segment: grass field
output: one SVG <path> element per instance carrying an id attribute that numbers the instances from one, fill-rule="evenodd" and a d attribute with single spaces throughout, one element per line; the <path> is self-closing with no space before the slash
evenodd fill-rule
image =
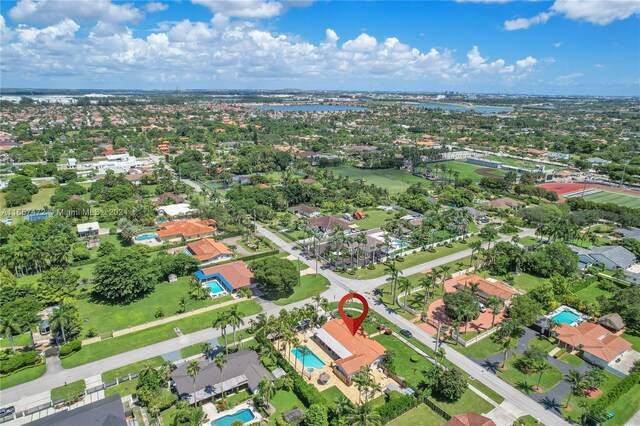
<path id="1" fill-rule="evenodd" d="M 420 182 L 426 185 L 430 182 L 401 170 L 393 169 L 361 169 L 349 166 L 341 166 L 339 167 L 333 167 L 329 168 L 334 174 L 346 176 L 354 180 L 359 179 L 363 179 L 366 184 L 372 184 L 388 190 L 392 194 L 403 192 L 412 184 Z"/>
<path id="2" fill-rule="evenodd" d="M 77 395 L 85 391 L 86 386 L 84 380 L 80 380 L 75 382 L 69 383 L 51 390 L 51 399 L 54 401 L 58 399 L 69 399 L 76 395 Z"/>
<path id="3" fill-rule="evenodd" d="M 339 389 L 336 385 L 326 389 L 322 391 L 321 392 L 322 396 L 329 402 L 334 402 L 339 396 L 344 395 Z"/>
<path id="4" fill-rule="evenodd" d="M 621 337 L 631 343 L 634 350 L 639 351 L 640 351 L 640 335 L 636 334 L 633 334 L 629 332 L 626 332 L 621 335 Z"/>
<path id="5" fill-rule="evenodd" d="M 507 370 L 498 370 L 498 376 L 525 394 L 534 393 L 533 387 L 537 385 L 539 377 L 538 373 L 531 374 L 529 375 L 522 372 L 515 366 L 518 359 L 523 356 L 513 356 L 507 360 Z M 545 392 L 557 385 L 562 379 L 562 372 L 557 368 L 552 365 L 549 370 L 543 373 L 540 383 L 540 386 Z"/>
<path id="6" fill-rule="evenodd" d="M 627 423 L 638 410 L 640 406 L 640 384 L 637 384 L 621 398 L 613 404 L 608 407 L 608 412 L 615 412 L 615 418 L 603 423 L 607 426 L 621 426 L 626 424 L 633 425 Z"/>
<path id="7" fill-rule="evenodd" d="M 586 400 L 593 403 L 611 390 L 622 379 L 607 371 L 605 371 L 605 375 L 606 379 L 604 384 L 599 388 L 604 392 L 599 396 L 589 399 L 583 396 L 573 395 L 570 400 L 570 411 L 565 410 L 564 408 L 569 395 L 565 395 L 562 401 L 561 406 L 563 415 L 571 419 L 577 424 L 579 424 L 579 420 L 581 415 L 580 402 Z M 626 393 L 624 397 L 620 398 L 620 400 L 629 402 L 629 398 L 633 398 L 632 391 Z M 631 410 L 635 410 L 638 406 L 634 406 Z M 618 417 L 618 413 L 616 413 L 616 417 Z M 606 423 L 610 425 L 614 423 Z"/>
<path id="8" fill-rule="evenodd" d="M 488 167 L 481 166 L 459 161 L 446 161 L 448 162 L 437 163 L 445 165 L 449 169 L 460 173 L 459 178 L 462 179 L 470 179 L 474 182 L 479 182 L 483 176 L 475 171 L 481 169 L 485 169 Z M 505 175 L 505 172 L 497 169 L 492 169 L 490 174 L 496 177 L 500 177 Z M 445 177 L 450 177 L 447 173 Z"/>
<path id="9" fill-rule="evenodd" d="M 44 375 L 46 371 L 46 365 L 44 363 L 28 368 L 12 374 L 5 377 L 0 378 L 0 390 L 2 390 L 24 383 L 34 380 Z"/>
<path id="10" fill-rule="evenodd" d="M 325 291 L 329 286 L 329 281 L 324 276 L 320 275 L 311 274 L 309 275 L 305 275 L 300 278 L 300 285 L 295 287 L 293 294 L 285 298 L 269 299 L 278 306 L 282 306 L 312 297 Z"/>
<path id="11" fill-rule="evenodd" d="M 94 302 L 90 299 L 82 299 L 78 300 L 80 315 L 83 322 L 83 327 L 85 331 L 92 327 L 96 328 L 99 335 L 156 320 L 155 314 L 158 307 L 162 307 L 165 316 L 169 317 L 177 313 L 180 299 L 185 296 L 187 303 L 186 312 L 203 307 L 221 303 L 220 301 L 230 300 L 232 296 L 216 299 L 195 300 L 189 296 L 189 277 L 180 277 L 176 283 L 165 282 L 156 285 L 154 292 L 142 299 L 127 305 L 114 305 Z"/>
<path id="12" fill-rule="evenodd" d="M 147 362 L 149 362 L 156 366 L 160 366 L 164 361 L 162 357 L 158 356 L 157 357 L 134 363 L 115 369 L 107 371 L 102 373 L 102 378 L 103 382 L 107 382 L 112 381 L 118 378 L 127 376 L 128 374 L 139 373 Z"/>
<path id="13" fill-rule="evenodd" d="M 47 206 L 50 206 L 50 199 L 57 188 L 41 188 L 39 192 L 32 196 L 32 200 L 28 203 L 21 206 L 7 208 L 8 212 L 13 209 L 18 210 L 40 210 Z M 5 209 L 5 193 L 0 192 L 0 209 Z M 19 223 L 26 218 L 23 216 L 14 216 L 14 223 Z M 5 214 L 0 214 L 0 217 L 7 217 L 11 215 Z"/>
<path id="14" fill-rule="evenodd" d="M 288 391 L 284 389 L 279 389 L 276 393 L 274 397 L 269 401 L 276 409 L 275 413 L 269 418 L 269 425 L 275 425 L 277 416 L 281 418 L 283 413 L 288 411 L 294 408 L 299 408 L 306 412 L 304 404 L 300 401 L 296 394 L 292 391 Z"/>
<path id="15" fill-rule="evenodd" d="M 608 191 L 603 191 L 598 193 L 590 195 L 585 196 L 584 199 L 594 202 L 601 203 L 613 203 L 618 205 L 623 206 L 634 208 L 640 208 L 640 196 L 635 196 L 630 194 Z"/>
<path id="16" fill-rule="evenodd" d="M 446 420 L 440 416 L 424 404 L 420 404 L 419 406 L 402 415 L 389 423 L 388 426 L 402 426 L 427 425 L 440 426 L 445 424 Z"/>
<path id="17" fill-rule="evenodd" d="M 136 377 L 135 379 L 129 380 L 118 384 L 118 385 L 105 389 L 105 397 L 107 397 L 118 394 L 122 397 L 128 395 L 132 394 L 135 392 L 138 381 Z"/>

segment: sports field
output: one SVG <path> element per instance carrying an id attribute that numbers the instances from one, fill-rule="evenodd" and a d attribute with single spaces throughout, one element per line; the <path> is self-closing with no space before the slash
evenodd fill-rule
<path id="1" fill-rule="evenodd" d="M 538 186 L 557 193 L 562 197 L 569 198 L 573 193 L 577 196 L 581 196 L 581 192 L 585 191 L 587 195 L 583 198 L 587 200 L 600 203 L 612 203 L 627 207 L 640 208 L 640 193 L 629 189 L 618 189 L 596 184 L 568 183 L 547 183 Z M 593 193 L 594 190 L 600 192 Z"/>
<path id="2" fill-rule="evenodd" d="M 635 195 L 606 191 L 602 191 L 595 194 L 588 195 L 584 197 L 586 200 L 595 202 L 600 203 L 613 203 L 618 205 L 623 206 L 634 208 L 640 208 L 640 196 L 633 196 Z"/>
<path id="3" fill-rule="evenodd" d="M 412 184 L 419 182 L 427 186 L 429 181 L 420 177 L 412 175 L 404 171 L 395 169 L 363 169 L 347 166 L 341 166 L 339 167 L 333 167 L 329 168 L 334 174 L 346 176 L 354 180 L 359 179 L 363 179 L 366 184 L 372 184 L 387 189 L 392 194 L 403 192 Z"/>
<path id="4" fill-rule="evenodd" d="M 448 161 L 437 164 L 445 165 L 447 169 L 460 172 L 459 179 L 470 179 L 474 182 L 479 182 L 484 176 L 497 177 L 505 176 L 506 172 L 500 170 L 458 161 Z M 434 165 L 430 165 L 433 170 Z M 451 175 L 446 174 L 446 178 Z"/>

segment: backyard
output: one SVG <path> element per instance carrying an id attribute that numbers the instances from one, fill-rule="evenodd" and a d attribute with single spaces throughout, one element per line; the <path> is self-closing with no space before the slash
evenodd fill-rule
<path id="1" fill-rule="evenodd" d="M 287 297 L 282 298 L 273 298 L 274 296 L 265 293 L 265 298 L 269 299 L 278 306 L 283 306 L 309 298 L 325 291 L 329 286 L 329 282 L 323 275 L 309 274 L 300 276 L 300 285 L 294 287 L 293 293 Z"/>
<path id="2" fill-rule="evenodd" d="M 423 424 L 432 426 L 440 426 L 445 424 L 446 420 L 438 415 L 435 411 L 431 410 L 426 404 L 420 404 L 415 408 L 388 423 L 388 426 L 413 426 Z"/>

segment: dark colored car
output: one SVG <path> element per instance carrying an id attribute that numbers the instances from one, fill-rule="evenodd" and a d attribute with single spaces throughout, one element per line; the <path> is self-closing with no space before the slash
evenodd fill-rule
<path id="1" fill-rule="evenodd" d="M 409 338 L 413 337 L 411 331 L 405 329 L 401 329 L 400 332 L 400 334 L 404 335 L 404 336 Z"/>
<path id="2" fill-rule="evenodd" d="M 0 408 L 0 417 L 3 417 L 11 415 L 15 413 L 15 407 L 13 406 L 8 406 L 10 407 L 6 407 Z"/>

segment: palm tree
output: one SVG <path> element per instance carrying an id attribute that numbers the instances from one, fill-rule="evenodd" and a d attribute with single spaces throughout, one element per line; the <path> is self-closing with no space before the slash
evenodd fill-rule
<path id="1" fill-rule="evenodd" d="M 0 319 L 0 325 L 2 332 L 2 336 L 9 338 L 11 346 L 12 352 L 15 353 L 15 349 L 13 336 L 21 333 L 21 329 L 20 324 L 17 320 L 14 315 L 3 315 Z"/>
<path id="2" fill-rule="evenodd" d="M 513 353 L 514 341 L 514 340 L 510 338 L 506 338 L 502 340 L 501 345 L 501 350 L 503 354 L 503 362 L 501 367 L 502 369 L 506 369 L 506 364 L 509 354 Z"/>
<path id="3" fill-rule="evenodd" d="M 352 409 L 353 407 L 351 402 L 345 395 L 341 393 L 335 400 L 335 412 L 338 418 L 341 418 L 348 414 Z"/>
<path id="4" fill-rule="evenodd" d="M 267 344 L 261 346 L 259 352 L 262 357 L 269 360 L 271 362 L 275 364 L 277 359 L 277 354 L 278 352 L 273 345 Z"/>
<path id="5" fill-rule="evenodd" d="M 400 292 L 404 292 L 405 296 L 404 305 L 406 311 L 406 307 L 408 303 L 409 290 L 413 287 L 410 280 L 406 278 L 402 278 L 404 279 L 399 280 L 399 284 L 398 284 Z"/>
<path id="6" fill-rule="evenodd" d="M 202 353 L 208 361 L 211 353 L 212 347 L 211 343 L 207 342 L 206 342 L 201 345 L 201 349 Z"/>
<path id="7" fill-rule="evenodd" d="M 52 328 L 59 329 L 61 332 L 64 343 L 67 343 L 65 329 L 68 329 L 72 324 L 74 320 L 74 313 L 72 309 L 68 304 L 61 303 L 58 308 L 54 309 L 49 319 Z"/>
<path id="8" fill-rule="evenodd" d="M 547 321 L 547 328 L 549 331 L 549 335 L 551 336 L 555 330 L 559 327 L 560 327 L 561 323 L 550 318 Z"/>
<path id="9" fill-rule="evenodd" d="M 495 318 L 497 314 L 498 314 L 502 307 L 504 302 L 499 298 L 497 296 L 493 295 L 487 301 L 487 306 L 492 312 L 492 320 L 491 327 L 492 329 L 495 323 Z"/>
<path id="10" fill-rule="evenodd" d="M 482 247 L 482 241 L 478 240 L 476 241 L 472 241 L 469 245 L 470 250 L 471 248 L 471 253 L 469 265 L 469 268 L 471 268 L 474 256 Z"/>
<path id="11" fill-rule="evenodd" d="M 186 407 L 177 411 L 175 418 L 175 424 L 185 425 L 186 426 L 199 426 L 208 422 L 208 418 L 202 409 L 198 407 Z"/>
<path id="12" fill-rule="evenodd" d="M 236 343 L 236 328 L 244 325 L 244 321 L 242 318 L 242 313 L 238 309 L 238 305 L 232 305 L 230 309 L 227 312 L 227 317 L 231 326 L 232 326 L 233 338 L 234 346 Z"/>
<path id="13" fill-rule="evenodd" d="M 426 313 L 426 306 L 432 289 L 435 281 L 435 276 L 432 271 L 431 273 L 427 274 L 419 281 L 421 286 L 424 291 L 424 295 L 423 302 L 422 311 Z"/>
<path id="14" fill-rule="evenodd" d="M 445 284 L 446 280 L 450 278 L 451 265 L 445 264 L 441 266 L 439 270 L 442 281 L 441 282 L 441 295 L 444 296 L 445 292 Z"/>
<path id="15" fill-rule="evenodd" d="M 392 261 L 385 264 L 385 272 L 389 274 L 391 278 L 392 290 L 392 304 L 396 305 L 396 289 L 398 280 L 398 276 L 402 274 L 402 272 L 397 266 L 396 261 Z"/>
<path id="16" fill-rule="evenodd" d="M 370 403 L 366 403 L 357 406 L 352 410 L 345 416 L 346 423 L 352 426 L 381 426 L 382 422 L 380 414 L 375 410 L 372 407 Z"/>
<path id="17" fill-rule="evenodd" d="M 193 384 L 193 395 L 194 403 L 197 407 L 196 386 L 196 378 L 198 375 L 200 371 L 200 365 L 198 361 L 194 360 L 188 364 L 187 369 L 187 374 L 192 378 Z"/>
<path id="18" fill-rule="evenodd" d="M 476 314 L 477 310 L 477 308 L 469 305 L 465 305 L 460 307 L 459 312 L 460 317 L 464 319 L 465 323 L 465 334 L 467 333 L 468 325 L 472 316 Z"/>
<path id="19" fill-rule="evenodd" d="M 212 327 L 220 330 L 225 342 L 225 351 L 228 356 L 228 345 L 226 329 L 230 322 L 228 318 L 228 311 L 226 311 L 221 313 L 213 320 Z"/>
<path id="20" fill-rule="evenodd" d="M 34 330 L 37 330 L 41 320 L 41 318 L 39 314 L 35 312 L 27 312 L 25 316 L 22 319 L 22 330 L 28 330 L 30 334 L 32 348 L 35 349 L 35 345 Z"/>
<path id="21" fill-rule="evenodd" d="M 567 400 L 565 407 L 569 407 L 570 400 L 572 395 L 584 390 L 586 386 L 585 375 L 579 371 L 574 369 L 570 369 L 568 374 L 564 376 L 564 380 L 570 385 L 571 391 Z"/>
<path id="22" fill-rule="evenodd" d="M 311 354 L 311 352 L 309 348 L 305 345 L 301 345 L 303 346 L 299 346 L 299 354 L 302 355 L 302 371 L 304 375 L 305 367 L 305 359 L 307 355 Z"/>
<path id="23" fill-rule="evenodd" d="M 551 369 L 551 366 L 548 362 L 543 360 L 539 365 L 538 367 L 538 371 L 539 375 L 536 387 L 537 390 L 540 390 L 540 384 L 543 374 Z"/>
<path id="24" fill-rule="evenodd" d="M 184 313 L 186 310 L 187 300 L 185 296 L 182 296 L 178 304 L 178 313 Z"/>
<path id="25" fill-rule="evenodd" d="M 222 399 L 224 399 L 224 368 L 227 364 L 227 360 L 224 354 L 220 353 L 219 353 L 215 356 L 214 361 L 215 365 L 220 369 L 221 375 L 221 391 Z"/>
<path id="26" fill-rule="evenodd" d="M 269 407 L 269 400 L 275 395 L 276 389 L 275 385 L 266 377 L 262 377 L 259 381 L 257 387 L 258 385 L 258 395 L 263 399 L 265 407 Z"/>

